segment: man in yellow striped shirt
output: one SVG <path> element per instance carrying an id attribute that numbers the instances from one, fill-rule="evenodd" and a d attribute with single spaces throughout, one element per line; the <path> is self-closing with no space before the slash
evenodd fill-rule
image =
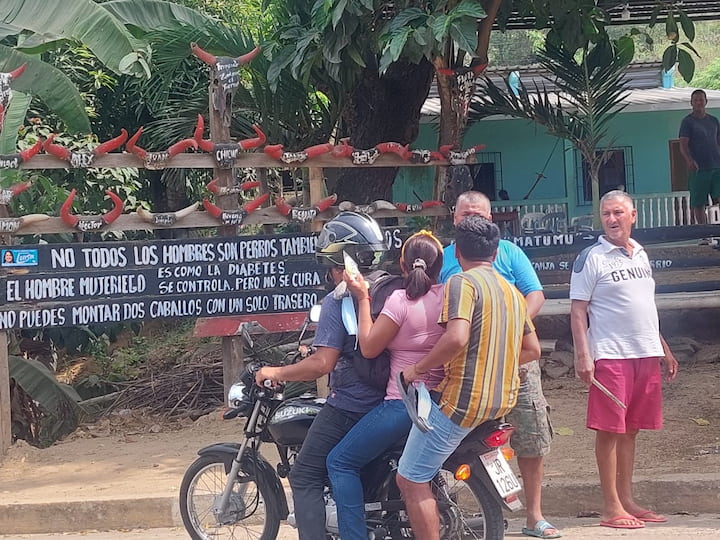
<path id="1" fill-rule="evenodd" d="M 474 215 L 465 218 L 456 227 L 456 251 L 463 273 L 452 276 L 446 285 L 443 310 L 439 321 L 447 330 L 427 356 L 403 372 L 406 381 L 411 382 L 427 370 L 445 365 L 445 377 L 436 390 L 442 392 L 438 405 L 433 404 L 428 420 L 434 429 L 426 433 L 413 426 L 399 464 L 397 482 L 402 492 L 415 537 L 419 540 L 439 540 L 439 518 L 435 501 L 429 482 L 467 434 L 484 421 L 501 417 L 515 405 L 520 383 L 518 373 L 518 365 L 540 357 L 540 346 L 521 294 L 492 268 L 500 236 L 499 228 L 487 219 Z"/>

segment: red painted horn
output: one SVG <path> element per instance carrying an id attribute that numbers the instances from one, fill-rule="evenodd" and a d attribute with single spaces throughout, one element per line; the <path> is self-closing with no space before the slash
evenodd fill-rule
<path id="1" fill-rule="evenodd" d="M 31 186 L 31 182 L 29 181 L 25 181 L 27 182 L 21 182 L 13 185 L 9 188 L 13 195 L 13 196 L 18 194 L 26 190 Z"/>
<path id="2" fill-rule="evenodd" d="M 63 222 L 72 227 L 75 227 L 79 221 L 78 217 L 70 213 L 71 207 L 76 194 L 76 190 L 72 189 L 67 199 L 62 205 L 60 209 L 60 216 Z"/>
<path id="3" fill-rule="evenodd" d="M 342 139 L 340 142 L 341 144 L 334 147 L 331 153 L 334 157 L 344 158 L 345 157 L 350 157 L 353 151 L 354 151 L 354 147 L 348 144 L 347 139 Z"/>
<path id="4" fill-rule="evenodd" d="M 193 42 L 191 45 L 191 49 L 194 55 L 198 58 L 203 62 L 211 66 L 215 66 L 217 62 L 217 57 L 211 54 L 199 47 L 197 43 Z"/>
<path id="5" fill-rule="evenodd" d="M 105 224 L 109 224 L 116 220 L 123 212 L 123 202 L 118 195 L 106 189 L 106 193 L 112 201 L 114 206 L 113 209 L 108 212 L 102 216 L 102 220 Z"/>
<path id="6" fill-rule="evenodd" d="M 142 125 L 133 136 L 127 141 L 126 146 L 127 151 L 134 154 L 138 156 L 142 159 L 145 159 L 147 152 L 143 149 L 137 146 L 136 145 L 143 131 Z"/>
<path id="7" fill-rule="evenodd" d="M 251 189 L 256 188 L 260 186 L 260 182 L 258 181 L 247 181 L 242 183 L 240 187 L 243 191 L 247 191 Z"/>
<path id="8" fill-rule="evenodd" d="M 218 183 L 218 179 L 212 179 L 206 186 L 207 189 L 213 193 L 218 193 L 219 189 L 217 183 Z"/>
<path id="9" fill-rule="evenodd" d="M 275 159 L 281 159 L 283 152 L 283 145 L 278 144 L 276 145 L 269 145 L 264 147 L 263 150 L 264 153 Z"/>
<path id="10" fill-rule="evenodd" d="M 320 200 L 316 205 L 315 205 L 319 212 L 323 212 L 329 208 L 337 199 L 337 194 L 332 195 Z"/>
<path id="11" fill-rule="evenodd" d="M 23 162 L 27 161 L 37 154 L 42 148 L 43 144 L 41 140 L 38 140 L 33 146 L 20 152 L 20 157 Z"/>
<path id="12" fill-rule="evenodd" d="M 197 149 L 199 145 L 195 139 L 184 139 L 170 146 L 167 151 L 170 158 L 172 157 L 192 147 L 192 148 Z"/>
<path id="13" fill-rule="evenodd" d="M 14 79 L 20 76 L 24 72 L 26 68 L 26 64 L 23 64 L 14 70 L 8 73 L 11 79 Z"/>
<path id="14" fill-rule="evenodd" d="M 219 218 L 222 216 L 223 210 L 209 201 L 206 197 L 203 201 L 203 205 L 205 209 L 211 216 L 215 218 Z"/>
<path id="15" fill-rule="evenodd" d="M 266 193 L 261 195 L 254 200 L 245 204 L 243 208 L 248 214 L 254 211 L 258 208 L 268 199 L 269 195 L 270 194 Z"/>
<path id="16" fill-rule="evenodd" d="M 450 144 L 446 145 L 444 145 L 440 146 L 439 150 L 442 155 L 446 157 L 447 157 L 449 153 L 453 148 L 454 145 Z"/>
<path id="17" fill-rule="evenodd" d="M 292 206 L 287 203 L 283 197 L 278 197 L 275 201 L 275 205 L 281 215 L 286 216 L 290 215 L 292 210 Z"/>
<path id="18" fill-rule="evenodd" d="M 332 151 L 334 147 L 334 145 L 330 143 L 322 143 L 324 144 L 315 145 L 304 150 L 308 158 L 312 158 Z"/>
<path id="19" fill-rule="evenodd" d="M 121 130 L 121 134 L 114 138 L 100 144 L 93 150 L 93 155 L 98 156 L 107 153 L 118 148 L 124 144 L 128 137 L 127 131 L 123 127 Z"/>
<path id="20" fill-rule="evenodd" d="M 261 50 L 261 46 L 256 46 L 253 50 L 245 54 L 240 56 L 236 59 L 241 66 L 248 63 L 253 59 L 259 54 Z"/>
<path id="21" fill-rule="evenodd" d="M 252 125 L 253 128 L 257 135 L 256 138 L 247 139 L 243 140 L 238 143 L 242 150 L 247 150 L 258 147 L 266 142 L 266 137 L 264 133 L 257 125 Z"/>
<path id="22" fill-rule="evenodd" d="M 71 156 L 71 152 L 67 149 L 59 145 L 52 143 L 53 139 L 54 141 L 55 134 L 52 134 L 44 141 L 43 146 L 44 151 L 61 159 L 69 162 Z"/>
<path id="23" fill-rule="evenodd" d="M 452 69 L 446 68 L 438 68 L 436 71 L 440 74 L 442 74 L 446 76 L 452 76 L 454 75 L 454 71 Z"/>
<path id="24" fill-rule="evenodd" d="M 198 114 L 198 118 L 197 125 L 194 131 L 193 136 L 199 147 L 203 150 L 207 152 L 212 152 L 214 147 L 212 141 L 203 139 L 204 125 L 204 117 L 200 114 Z"/>
<path id="25" fill-rule="evenodd" d="M 405 160 L 409 155 L 409 150 L 408 145 L 402 145 L 396 142 L 377 143 L 376 148 L 382 153 L 395 153 Z"/>

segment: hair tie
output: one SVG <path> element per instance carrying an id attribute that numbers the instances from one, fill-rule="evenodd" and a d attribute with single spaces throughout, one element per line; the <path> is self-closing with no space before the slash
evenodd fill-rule
<path id="1" fill-rule="evenodd" d="M 421 268 L 423 271 L 427 270 L 427 265 L 425 261 L 421 258 L 416 258 L 413 263 L 412 267 L 413 269 L 417 268 Z"/>

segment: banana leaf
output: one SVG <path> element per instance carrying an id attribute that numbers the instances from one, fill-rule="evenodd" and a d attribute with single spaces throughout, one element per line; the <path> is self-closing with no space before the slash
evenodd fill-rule
<path id="1" fill-rule="evenodd" d="M 5 155 L 17 153 L 17 139 L 18 131 L 22 126 L 24 122 L 27 109 L 31 100 L 31 97 L 23 93 L 14 90 L 12 100 L 3 120 L 2 127 L 0 131 L 0 155 Z M 0 185 L 7 186 L 6 178 L 17 178 L 18 171 L 4 169 L 0 169 Z"/>
<path id="2" fill-rule="evenodd" d="M 24 64 L 28 64 L 25 72 L 11 83 L 11 87 L 17 91 L 36 96 L 40 99 L 65 122 L 69 132 L 89 133 L 91 129 L 84 102 L 77 88 L 66 75 L 59 70 L 34 56 L 25 54 L 4 45 L 0 45 L 0 72 L 8 72 Z M 14 126 L 18 129 L 21 123 Z M 3 127 L 3 133 L 7 128 Z"/>
<path id="3" fill-rule="evenodd" d="M 86 45 L 106 67 L 119 74 L 131 74 L 142 76 L 146 74 L 150 54 L 146 43 L 134 37 L 108 10 L 91 0 L 3 0 L 0 12 L 0 26 L 7 32 L 9 28 L 15 27 L 17 34 L 26 31 L 76 40 Z"/>
<path id="4" fill-rule="evenodd" d="M 42 448 L 47 447 L 76 429 L 83 411 L 78 402 L 82 399 L 72 387 L 58 382 L 52 372 L 39 361 L 10 355 L 9 366 L 11 385 L 19 387 L 22 391 L 14 390 L 11 418 L 15 436 L 26 440 L 29 444 Z"/>
<path id="5" fill-rule="evenodd" d="M 101 4 L 103 8 L 107 10 L 116 18 L 126 24 L 132 25 L 145 31 L 175 28 L 179 26 L 187 26 L 195 28 L 201 28 L 208 25 L 218 25 L 220 21 L 191 8 L 162 0 L 112 0 Z"/>

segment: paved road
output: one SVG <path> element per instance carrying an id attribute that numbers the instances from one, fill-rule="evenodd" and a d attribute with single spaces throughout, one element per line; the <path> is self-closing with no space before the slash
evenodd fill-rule
<path id="1" fill-rule="evenodd" d="M 694 540 L 698 539 L 717 540 L 720 536 L 720 515 L 706 515 L 697 516 L 671 515 L 668 524 L 650 524 L 644 529 L 631 531 L 612 529 L 597 526 L 598 518 L 563 518 L 551 519 L 554 523 L 563 529 L 564 538 L 576 540 L 592 540 L 600 538 L 628 538 L 646 540 Z M 181 529 L 147 529 L 145 530 L 50 534 L 36 535 L 0 535 L 1 540 L 165 540 L 188 539 L 187 534 Z M 512 519 L 505 539 L 529 538 L 519 532 L 523 524 L 519 519 Z M 293 540 L 297 537 L 295 531 L 284 524 L 277 540 Z"/>

